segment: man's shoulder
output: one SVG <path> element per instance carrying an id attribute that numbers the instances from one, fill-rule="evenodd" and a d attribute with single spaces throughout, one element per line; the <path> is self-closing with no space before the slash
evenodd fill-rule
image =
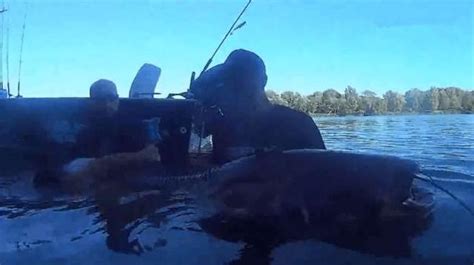
<path id="1" fill-rule="evenodd" d="M 266 119 L 263 123 L 264 125 L 264 130 L 261 135 L 273 135 L 269 141 L 273 145 L 280 146 L 284 149 L 318 148 L 325 149 L 325 146 L 316 123 L 311 117 L 311 116 L 303 112 L 281 105 L 272 105 L 271 109 L 269 109 Z"/>
<path id="2" fill-rule="evenodd" d="M 293 109 L 289 107 L 281 105 L 273 104 L 269 112 L 269 115 L 280 120 L 280 122 L 309 122 L 314 123 L 311 117 L 307 114 L 301 111 Z"/>

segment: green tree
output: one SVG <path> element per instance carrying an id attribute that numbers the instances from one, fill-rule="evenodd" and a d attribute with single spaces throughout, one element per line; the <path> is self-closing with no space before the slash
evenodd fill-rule
<path id="1" fill-rule="evenodd" d="M 460 110 L 461 108 L 463 93 L 463 92 L 460 88 L 454 87 L 449 87 L 445 89 L 447 95 L 448 95 L 450 103 L 450 109 L 456 110 Z"/>
<path id="2" fill-rule="evenodd" d="M 362 96 L 369 98 L 376 98 L 377 96 L 378 95 L 374 92 L 369 90 L 366 90 L 362 92 Z"/>
<path id="3" fill-rule="evenodd" d="M 464 111 L 468 111 L 473 112 L 474 110 L 474 91 L 465 91 L 462 100 L 462 108 Z"/>
<path id="4" fill-rule="evenodd" d="M 342 96 L 340 93 L 333 89 L 328 89 L 323 92 L 322 99 L 322 109 L 324 113 L 329 113 L 329 114 L 333 113 L 337 113 L 340 103 Z"/>
<path id="5" fill-rule="evenodd" d="M 424 93 L 424 99 L 422 105 L 422 110 L 427 111 L 434 111 L 438 110 L 439 104 L 439 89 L 434 87 L 432 87 L 432 88 Z"/>
<path id="6" fill-rule="evenodd" d="M 345 110 L 350 113 L 354 113 L 358 112 L 359 108 L 359 100 L 360 100 L 358 95 L 356 89 L 350 86 L 348 86 L 345 90 L 344 94 L 345 102 Z"/>
<path id="7" fill-rule="evenodd" d="M 386 92 L 383 97 L 386 102 L 387 110 L 390 112 L 401 112 L 401 111 L 403 108 L 405 102 L 404 101 L 404 97 L 396 92 L 390 90 Z"/>
<path id="8" fill-rule="evenodd" d="M 284 105 L 284 101 L 283 101 L 278 93 L 272 90 L 266 90 L 265 92 L 267 97 L 272 104 Z"/>
<path id="9" fill-rule="evenodd" d="M 375 92 L 368 90 L 364 90 L 366 91 L 363 91 L 359 99 L 359 110 L 363 111 L 365 115 L 371 115 L 376 113 L 375 107 L 375 103 L 377 99 L 377 96 Z"/>
<path id="10" fill-rule="evenodd" d="M 439 95 L 439 101 L 438 110 L 448 110 L 450 107 L 450 100 L 448 95 L 445 90 L 446 89 L 439 89 L 438 93 Z"/>
<path id="11" fill-rule="evenodd" d="M 307 109 L 309 113 L 321 113 L 323 112 L 322 107 L 322 99 L 323 93 L 319 92 L 314 92 L 314 93 L 308 96 L 307 99 Z"/>
<path id="12" fill-rule="evenodd" d="M 405 93 L 405 107 L 404 109 L 409 112 L 417 112 L 421 110 L 421 106 L 423 101 L 424 93 L 420 90 L 416 88 L 412 89 L 411 89 Z"/>
<path id="13" fill-rule="evenodd" d="M 373 109 L 375 114 L 382 114 L 387 112 L 387 104 L 386 100 L 376 97 L 378 98 L 375 98 Z"/>
<path id="14" fill-rule="evenodd" d="M 387 91 L 380 99 L 375 92 L 367 90 L 358 95 L 355 88 L 348 86 L 342 94 L 333 89 L 328 89 L 323 92 L 315 92 L 307 96 L 303 96 L 297 92 L 287 91 L 280 95 L 272 90 L 267 90 L 266 94 L 271 103 L 284 105 L 302 111 L 313 114 L 314 113 L 336 114 L 341 115 L 359 113 L 370 114 L 382 114 L 388 112 L 399 112 L 403 111 L 416 112 L 426 111 L 431 112 L 439 110 L 446 111 L 465 111 L 470 112 L 474 111 L 474 91 L 465 91 L 456 87 L 439 88 L 433 87 L 426 91 L 422 91 L 416 88 L 406 91 L 403 95 L 393 91 Z"/>
<path id="15" fill-rule="evenodd" d="M 281 94 L 281 98 L 285 105 L 291 108 L 302 111 L 306 111 L 305 106 L 306 108 L 306 103 L 304 98 L 297 92 L 287 91 L 286 91 Z"/>

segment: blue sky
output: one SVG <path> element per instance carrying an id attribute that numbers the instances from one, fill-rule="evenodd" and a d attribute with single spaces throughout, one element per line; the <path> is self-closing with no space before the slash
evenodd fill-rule
<path id="1" fill-rule="evenodd" d="M 242 19 L 247 25 L 230 37 L 216 57 L 213 63 L 221 63 L 233 49 L 242 48 L 254 51 L 266 61 L 269 80 L 267 88 L 278 91 L 293 90 L 306 94 L 330 88 L 341 90 L 349 84 L 361 91 L 368 89 L 381 93 L 389 89 L 401 91 L 416 87 L 424 90 L 432 86 L 457 86 L 467 89 L 474 89 L 474 29 L 473 5 L 472 1 L 456 0 L 380 1 L 370 0 L 359 1 L 327 0 L 255 0 Z M 16 0 L 5 0 L 9 10 L 4 20 L 10 29 L 10 82 L 16 87 L 18 76 L 18 52 L 24 14 L 27 13 L 23 58 L 22 83 L 23 94 L 30 97 L 87 96 L 90 84 L 100 78 L 112 79 L 117 85 L 120 95 L 126 96 L 134 75 L 143 63 L 153 63 L 163 68 L 158 90 L 165 93 L 182 91 L 187 88 L 191 71 L 199 71 L 247 0 L 189 0 L 185 1 L 157 0 L 32 0 L 27 2 Z M 6 80 L 5 65 L 2 77 Z"/>

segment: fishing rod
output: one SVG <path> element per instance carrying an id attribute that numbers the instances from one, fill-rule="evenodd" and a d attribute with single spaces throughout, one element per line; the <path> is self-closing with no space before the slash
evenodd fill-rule
<path id="1" fill-rule="evenodd" d="M 244 21 L 238 25 L 234 28 L 230 34 L 230 36 L 234 34 L 235 31 L 241 28 L 246 25 L 246 21 Z"/>
<path id="2" fill-rule="evenodd" d="M 9 69 L 9 20 L 7 16 L 6 29 L 6 69 L 7 87 L 7 93 L 8 97 L 11 97 L 10 88 Z"/>
<path id="3" fill-rule="evenodd" d="M 213 59 L 227 38 L 231 35 L 237 30 L 243 27 L 246 23 L 245 21 L 241 23 L 236 27 L 237 22 L 238 22 L 241 17 L 245 12 L 250 5 L 252 1 L 253 0 L 249 0 L 240 13 L 231 26 L 228 31 L 215 50 L 205 65 L 200 74 L 200 76 L 207 70 L 211 63 L 212 63 Z M 205 124 L 204 120 L 201 124 L 201 126 L 200 135 L 198 145 L 198 153 L 201 153 L 201 148 L 203 136 L 205 129 Z M 194 82 L 195 72 L 193 72 L 192 75 L 190 84 L 189 88 L 191 89 L 192 83 Z M 201 109 L 201 116 L 203 113 L 204 109 Z"/>
<path id="4" fill-rule="evenodd" d="M 3 44 L 4 37 L 3 39 L 4 33 L 4 14 L 7 10 L 5 8 L 5 4 L 4 0 L 2 0 L 0 14 L 1 18 L 0 39 L 0 90 L 3 90 L 4 92 L 3 72 L 3 49 L 4 43 Z M 8 91 L 7 93 L 7 98 L 8 96 Z"/>
<path id="5" fill-rule="evenodd" d="M 231 26 L 210 57 L 201 71 L 200 76 L 206 71 L 212 62 L 215 56 L 220 49 L 227 38 L 231 35 L 237 30 L 243 27 L 246 23 L 245 21 L 236 26 L 239 20 L 246 11 L 253 0 L 249 0 L 232 24 Z M 175 96 L 181 96 L 185 98 L 190 98 L 190 90 L 195 79 L 196 74 L 193 70 L 191 77 L 188 91 L 180 93 L 170 93 L 167 98 L 172 98 Z M 205 130 L 205 122 L 201 122 L 200 135 L 198 145 L 198 153 L 201 153 L 201 149 L 203 134 Z M 202 116 L 203 109 L 201 109 L 201 114 Z"/>
<path id="6" fill-rule="evenodd" d="M 242 16 L 246 11 L 250 4 L 251 4 L 252 0 L 249 0 L 233 23 L 211 56 L 206 63 L 202 70 L 200 74 L 201 75 L 206 71 L 212 62 L 215 56 L 225 41 L 229 36 L 234 34 L 235 31 L 241 28 L 246 25 L 246 21 L 243 22 L 236 26 L 237 23 Z M 190 83 L 188 91 L 179 93 L 171 93 L 166 97 L 168 98 L 172 98 L 175 96 L 181 96 L 187 98 L 188 98 L 190 93 L 189 90 L 191 88 L 193 81 L 194 83 L 196 73 L 193 71 L 191 76 Z"/>
<path id="7" fill-rule="evenodd" d="M 209 59 L 201 72 L 201 74 L 206 71 L 212 62 L 213 59 L 217 53 L 220 49 L 223 44 L 228 37 L 230 35 L 234 33 L 234 31 L 242 27 L 247 23 L 245 22 L 241 23 L 238 27 L 235 27 L 235 26 L 241 17 L 245 12 L 249 6 L 251 4 L 252 0 L 249 0 L 247 4 L 245 5 L 243 9 L 233 23 L 226 34 L 217 47 L 214 52 Z"/>
<path id="8" fill-rule="evenodd" d="M 21 41 L 20 45 L 19 62 L 18 76 L 17 93 L 17 98 L 20 98 L 21 96 L 20 91 L 21 93 L 21 76 L 22 62 L 23 47 L 24 43 L 24 39 L 26 23 L 27 13 L 27 9 L 25 12 L 23 24 L 22 29 Z"/>

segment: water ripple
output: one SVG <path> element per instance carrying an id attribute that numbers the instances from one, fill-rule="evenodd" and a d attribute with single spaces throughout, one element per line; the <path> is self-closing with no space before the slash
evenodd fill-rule
<path id="1" fill-rule="evenodd" d="M 416 116 L 384 116 L 362 117 L 317 117 L 315 120 L 329 149 L 396 155 L 415 160 L 421 163 L 422 167 L 428 169 L 444 170 L 455 175 L 459 172 L 474 179 L 474 115 L 418 115 Z M 450 178 L 449 174 L 444 177 Z"/>

